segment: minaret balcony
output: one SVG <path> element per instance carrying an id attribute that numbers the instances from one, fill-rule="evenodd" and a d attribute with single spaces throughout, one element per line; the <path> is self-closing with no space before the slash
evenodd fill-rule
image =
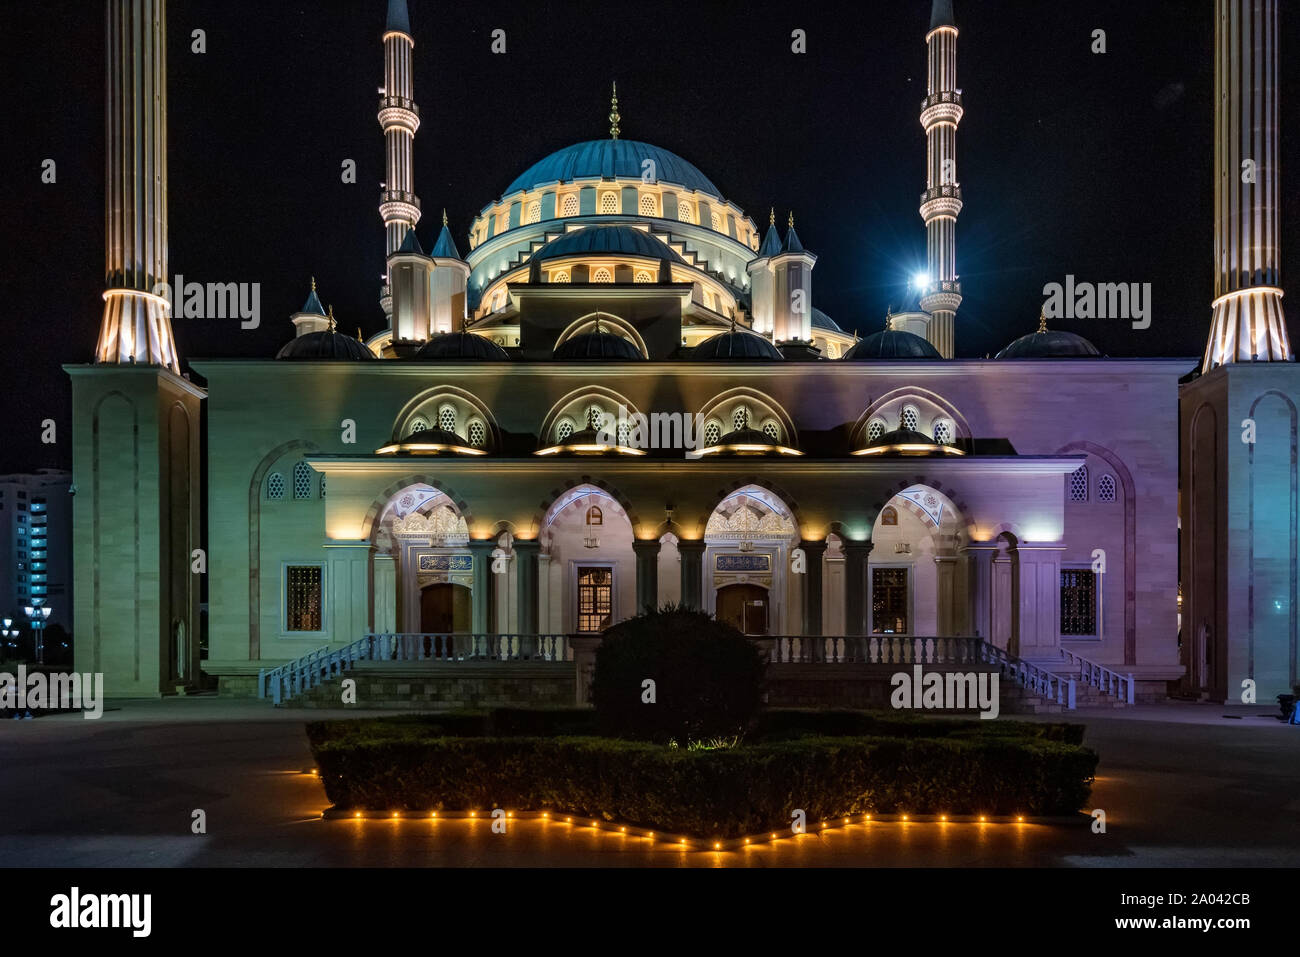
<path id="1" fill-rule="evenodd" d="M 920 121 L 924 129 L 928 132 L 933 126 L 946 123 L 956 126 L 964 114 L 960 93 L 946 92 L 932 95 L 923 100 Z"/>
<path id="2" fill-rule="evenodd" d="M 420 124 L 419 109 L 413 101 L 404 97 L 383 97 L 380 102 L 378 121 L 385 132 L 394 128 L 402 129 L 414 134 L 418 129 Z"/>
<path id="3" fill-rule="evenodd" d="M 920 194 L 920 201 L 919 213 L 927 224 L 933 219 L 942 217 L 957 218 L 963 207 L 962 192 L 959 185 L 942 185 L 928 189 Z"/>
<path id="4" fill-rule="evenodd" d="M 412 192 L 400 190 L 383 190 L 381 194 L 381 203 L 379 209 L 381 217 L 385 223 L 397 221 L 412 222 L 419 222 L 421 206 L 419 198 Z"/>
<path id="5" fill-rule="evenodd" d="M 932 314 L 936 312 L 956 312 L 962 300 L 961 285 L 958 280 L 940 280 L 929 283 L 922 292 L 919 303 L 923 310 Z"/>

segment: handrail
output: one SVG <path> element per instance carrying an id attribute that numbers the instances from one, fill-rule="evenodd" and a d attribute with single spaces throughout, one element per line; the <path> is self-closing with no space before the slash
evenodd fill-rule
<path id="1" fill-rule="evenodd" d="M 932 664 L 949 663 L 972 663 L 979 660 L 979 638 L 967 636 L 936 637 L 932 636 L 870 635 L 866 636 L 754 636 L 754 640 L 765 654 L 769 663 L 777 664 L 796 663 Z"/>
<path id="2" fill-rule="evenodd" d="M 1083 682 L 1107 694 L 1113 695 L 1123 702 L 1130 705 L 1134 704 L 1134 678 L 1132 673 L 1120 673 L 1062 647 L 1061 652 L 1063 658 L 1074 668 L 1078 668 Z"/>
<path id="3" fill-rule="evenodd" d="M 1070 710 L 1076 709 L 1076 682 L 1071 678 L 1065 678 L 1028 662 L 980 638 L 982 660 L 995 665 L 1003 675 L 1010 678 L 1029 690 Z"/>
<path id="4" fill-rule="evenodd" d="M 567 634 L 461 634 L 439 633 L 370 633 L 333 652 L 325 645 L 276 668 L 258 670 L 258 698 L 265 698 L 269 692 L 275 706 L 299 695 L 352 668 L 357 661 L 424 661 L 446 663 L 473 662 L 569 662 L 573 657 Z"/>

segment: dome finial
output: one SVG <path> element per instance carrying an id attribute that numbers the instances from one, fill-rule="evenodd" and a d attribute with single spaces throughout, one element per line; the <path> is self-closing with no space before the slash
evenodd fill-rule
<path id="1" fill-rule="evenodd" d="M 336 320 L 334 316 L 332 304 L 328 308 L 329 331 L 334 332 L 336 328 Z"/>
<path id="2" fill-rule="evenodd" d="M 793 211 L 791 210 L 788 216 L 788 228 L 794 228 L 794 220 Z"/>
<path id="3" fill-rule="evenodd" d="M 316 281 L 314 275 L 311 278 L 311 291 L 316 292 Z"/>
<path id="4" fill-rule="evenodd" d="M 892 320 L 892 303 L 887 306 L 887 311 L 885 329 L 888 331 L 893 329 Z"/>
<path id="5" fill-rule="evenodd" d="M 1042 334 L 1048 332 L 1046 321 L 1045 312 L 1045 308 L 1040 309 L 1039 323 L 1037 333 Z"/>
<path id="6" fill-rule="evenodd" d="M 363 338 L 361 327 L 357 326 L 357 335 L 356 337 L 358 341 L 364 341 Z"/>
<path id="7" fill-rule="evenodd" d="M 611 110 L 609 118 L 611 124 L 610 133 L 612 139 L 617 140 L 620 132 L 619 124 L 621 117 L 618 110 L 618 105 L 616 81 L 612 85 Z"/>
<path id="8" fill-rule="evenodd" d="M 774 207 L 770 207 L 769 222 L 769 226 L 775 226 L 775 214 Z"/>
<path id="9" fill-rule="evenodd" d="M 445 208 L 443 208 L 442 213 L 442 225 L 447 227 L 448 221 L 447 214 Z"/>

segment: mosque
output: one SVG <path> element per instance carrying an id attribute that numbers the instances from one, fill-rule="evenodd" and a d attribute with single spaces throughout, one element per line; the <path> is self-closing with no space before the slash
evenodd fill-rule
<path id="1" fill-rule="evenodd" d="M 622 137 L 616 90 L 607 136 L 561 149 L 516 172 L 456 240 L 445 217 L 425 229 L 411 161 L 420 123 L 412 66 L 413 33 L 406 0 L 388 0 L 379 117 L 388 162 L 380 203 L 389 268 L 379 297 L 387 328 L 362 342 L 340 329 L 313 284 L 273 358 L 190 360 L 183 375 L 165 299 L 151 292 L 166 273 L 165 98 L 120 79 L 138 73 L 165 84 L 163 0 L 109 0 L 109 176 L 106 307 L 93 363 L 74 366 L 77 669 L 104 672 L 111 696 L 160 696 L 215 680 L 224 694 L 254 694 L 266 671 L 384 638 L 392 659 L 565 662 L 609 624 L 668 601 L 700 607 L 794 658 L 833 666 L 847 647 L 881 649 L 897 640 L 976 639 L 1026 674 L 1069 674 L 1104 689 L 1126 677 L 1128 702 L 1181 694 L 1235 701 L 1242 679 L 1256 680 L 1261 700 L 1296 683 L 1296 403 L 1300 388 L 1282 317 L 1277 269 L 1277 93 L 1269 69 L 1219 77 L 1233 99 L 1259 97 L 1274 120 L 1242 133 L 1238 112 L 1218 111 L 1221 160 L 1232 171 L 1245 136 L 1261 136 L 1259 188 L 1220 186 L 1219 287 L 1205 360 L 1105 357 L 1083 337 L 1039 325 L 990 358 L 960 357 L 956 225 L 964 202 L 955 149 L 963 109 L 952 2 L 935 0 L 928 34 L 928 91 L 918 113 L 927 144 L 919 211 L 927 235 L 928 269 L 915 307 L 861 340 L 815 306 L 816 257 L 787 218 L 748 212 L 677 151 Z M 1214 0 L 1225 13 L 1276 30 L 1276 0 Z M 1218 31 L 1235 56 L 1276 57 L 1276 45 L 1252 48 L 1234 31 Z M 200 573 L 208 576 L 209 616 L 206 656 L 197 633 Z M 1271 229 L 1272 245 L 1243 242 L 1256 220 Z M 1258 420 L 1252 445 L 1238 439 L 1240 420 Z M 511 700 L 533 700 L 516 681 Z"/>

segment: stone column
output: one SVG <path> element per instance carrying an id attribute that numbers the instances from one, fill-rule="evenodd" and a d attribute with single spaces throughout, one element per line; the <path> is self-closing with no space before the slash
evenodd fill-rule
<path id="1" fill-rule="evenodd" d="M 706 546 L 703 541 L 683 541 L 678 542 L 678 548 L 681 559 L 681 600 L 683 605 L 702 610 L 704 609 L 703 594 L 703 566 L 702 559 Z"/>
<path id="2" fill-rule="evenodd" d="M 540 552 L 537 557 L 537 633 L 549 633 L 553 630 L 551 620 L 551 602 L 550 569 L 551 557 L 549 553 Z"/>
<path id="3" fill-rule="evenodd" d="M 839 636 L 845 634 L 845 560 L 843 554 L 838 552 L 825 555 L 823 561 L 822 614 L 822 634 L 829 636 Z"/>
<path id="4" fill-rule="evenodd" d="M 823 619 L 823 584 L 822 565 L 827 546 L 826 541 L 804 540 L 797 545 L 805 554 L 806 567 L 803 577 L 803 615 L 802 634 L 811 636 L 822 635 Z"/>
<path id="5" fill-rule="evenodd" d="M 960 550 L 964 563 L 967 588 L 966 633 L 991 641 L 993 636 L 991 611 L 991 602 L 993 589 L 992 562 L 998 551 L 997 544 L 990 542 L 970 542 Z"/>
<path id="6" fill-rule="evenodd" d="M 872 541 L 859 541 L 844 539 L 845 567 L 845 634 L 850 635 L 861 635 L 869 633 L 867 618 L 866 597 L 868 589 L 866 578 L 868 563 L 868 557 L 872 548 Z"/>
<path id="7" fill-rule="evenodd" d="M 934 556 L 936 568 L 936 636 L 951 636 L 956 634 L 957 622 L 960 617 L 956 604 L 958 589 L 956 585 L 956 558 L 952 556 Z"/>
<path id="8" fill-rule="evenodd" d="M 517 624 L 519 634 L 534 634 L 538 632 L 537 621 L 538 593 L 538 557 L 540 550 L 540 543 L 536 540 L 523 540 L 515 539 L 514 543 L 517 589 Z"/>
<path id="9" fill-rule="evenodd" d="M 489 632 L 491 621 L 490 614 L 493 576 L 491 572 L 492 559 L 491 554 L 496 546 L 495 540 L 474 540 L 469 543 L 469 549 L 473 557 L 472 615 L 471 630 L 478 635 Z"/>
<path id="10" fill-rule="evenodd" d="M 636 615 L 644 612 L 647 608 L 654 609 L 658 607 L 658 559 L 660 548 L 660 540 L 634 540 L 633 545 L 636 564 Z"/>

